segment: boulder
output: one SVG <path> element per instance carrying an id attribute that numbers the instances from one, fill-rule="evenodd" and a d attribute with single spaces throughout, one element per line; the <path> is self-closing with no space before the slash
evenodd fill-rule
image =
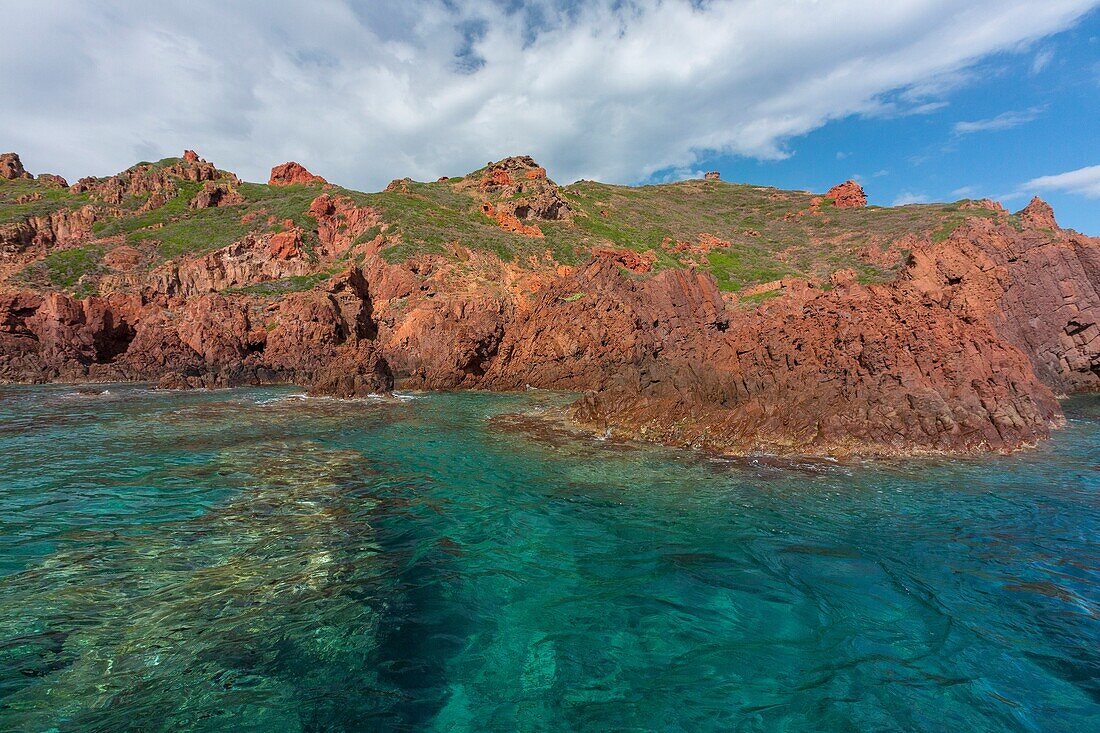
<path id="1" fill-rule="evenodd" d="M 296 162 L 291 161 L 273 167 L 270 174 L 268 185 L 277 186 L 283 186 L 305 184 L 327 184 L 327 180 L 311 173 L 304 167 Z"/>
<path id="2" fill-rule="evenodd" d="M 30 179 L 34 177 L 24 169 L 22 163 L 18 154 L 12 152 L 0 154 L 0 179 L 12 180 L 19 179 Z"/>
<path id="3" fill-rule="evenodd" d="M 834 204 L 837 208 L 861 208 L 866 206 L 867 202 L 867 198 L 863 189 L 858 183 L 852 180 L 848 180 L 832 188 L 825 194 L 825 198 L 833 200 Z"/>

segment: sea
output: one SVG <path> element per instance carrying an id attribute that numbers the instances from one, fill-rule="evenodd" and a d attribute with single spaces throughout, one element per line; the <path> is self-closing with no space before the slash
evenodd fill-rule
<path id="1" fill-rule="evenodd" d="M 1100 731 L 1100 395 L 1064 401 L 1068 424 L 1034 450 L 978 457 L 832 461 L 761 456 L 730 458 L 573 432 L 553 419 L 574 396 L 555 393 L 408 393 L 358 400 L 312 398 L 292 387 L 177 392 L 113 385 L 0 386 L 0 731 L 964 731 Z"/>

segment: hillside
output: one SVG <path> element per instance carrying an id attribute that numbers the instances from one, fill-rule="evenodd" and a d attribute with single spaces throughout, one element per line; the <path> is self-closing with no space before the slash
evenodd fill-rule
<path id="1" fill-rule="evenodd" d="M 425 182 L 397 179 L 383 192 L 365 193 L 330 184 L 293 163 L 276 166 L 267 184 L 244 182 L 187 151 L 182 157 L 135 165 L 113 177 L 68 183 L 55 176 L 27 174 L 14 154 L 0 155 L 0 378 L 10 381 L 139 379 L 176 387 L 291 382 L 342 396 L 405 387 L 515 389 L 529 385 L 587 391 L 573 415 L 595 428 L 730 451 L 893 452 L 1011 448 L 1043 437 L 1060 413 L 1051 393 L 1098 388 L 1098 241 L 1061 229 L 1041 201 L 1014 215 L 986 200 L 883 208 L 866 206 L 862 190 L 851 181 L 818 195 L 708 179 L 633 188 L 583 181 L 560 187 L 530 157 L 509 158 L 460 177 Z"/>
<path id="2" fill-rule="evenodd" d="M 647 272 L 687 267 L 710 271 L 723 291 L 735 292 L 747 286 L 791 276 L 826 281 L 837 270 L 853 268 L 861 282 L 886 282 L 898 269 L 913 238 L 941 239 L 970 217 L 995 218 L 998 213 L 969 201 L 889 208 L 836 208 L 828 198 L 814 206 L 813 194 L 708 180 L 639 187 L 614 186 L 584 180 L 562 188 L 545 184 L 570 212 L 557 219 L 528 214 L 539 236 L 510 231 L 481 210 L 484 199 L 513 205 L 525 193 L 506 190 L 488 192 L 475 185 L 488 169 L 435 182 L 396 181 L 386 192 L 364 193 L 329 185 L 240 183 L 233 174 L 208 166 L 196 167 L 177 157 L 152 163 L 140 163 L 119 174 L 123 188 L 97 192 L 105 183 L 86 179 L 69 190 L 48 178 L 0 180 L 0 239 L 9 249 L 27 220 L 44 219 L 91 207 L 91 225 L 49 251 L 28 251 L 41 257 L 15 259 L 24 266 L 16 271 L 5 261 L 4 280 L 86 296 L 115 288 L 121 275 L 131 287 L 165 262 L 204 255 L 248 236 L 264 237 L 297 228 L 305 256 L 318 267 L 326 262 L 315 254 L 317 221 L 309 210 L 320 189 L 376 211 L 379 224 L 357 236 L 359 246 L 383 234 L 381 253 L 390 263 L 425 254 L 455 258 L 455 245 L 493 254 L 505 261 L 536 268 L 545 263 L 574 265 L 599 247 L 619 247 L 637 252 L 651 262 Z M 208 180 L 236 193 L 233 202 L 204 207 L 190 206 Z M 502 165 L 539 171 L 530 159 L 512 159 Z"/>

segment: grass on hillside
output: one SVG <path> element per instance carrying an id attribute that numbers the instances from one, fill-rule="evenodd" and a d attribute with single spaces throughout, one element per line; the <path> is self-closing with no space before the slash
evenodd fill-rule
<path id="1" fill-rule="evenodd" d="M 30 265 L 19 274 L 24 282 L 39 284 L 49 284 L 73 293 L 81 297 L 95 293 L 95 284 L 82 278 L 89 275 L 95 275 L 101 270 L 104 247 L 96 245 L 89 245 L 80 247 L 58 250 L 49 253 L 42 259 Z"/>
<path id="2" fill-rule="evenodd" d="M 410 183 L 408 192 L 383 192 L 370 194 L 341 190 L 360 205 L 370 206 L 378 210 L 390 227 L 386 234 L 400 235 L 400 241 L 383 251 L 383 257 L 392 264 L 420 254 L 447 254 L 449 245 L 456 242 L 465 247 L 494 253 L 504 261 L 521 261 L 530 256 L 541 257 L 548 250 L 557 262 L 572 263 L 578 258 L 574 243 L 565 231 L 569 225 L 559 222 L 537 222 L 544 235 L 544 239 L 533 238 L 505 231 L 483 213 L 477 200 L 452 188 L 459 179 L 451 179 L 442 183 Z M 364 235 L 361 239 L 368 242 L 373 236 Z"/>
<path id="3" fill-rule="evenodd" d="M 969 217 L 998 215 L 982 209 L 962 209 L 961 203 L 917 205 L 889 208 L 840 209 L 822 204 L 822 216 L 797 215 L 810 209 L 812 194 L 716 181 L 692 181 L 630 188 L 581 180 L 560 190 L 575 213 L 574 222 L 535 222 L 545 238 L 533 238 L 505 231 L 481 212 L 478 198 L 453 188 L 460 178 L 442 182 L 408 184 L 408 192 L 364 193 L 338 188 L 331 192 L 379 210 L 391 243 L 381 254 L 392 263 L 427 253 L 454 257 L 452 244 L 496 254 L 503 260 L 523 264 L 530 258 L 543 259 L 548 251 L 557 263 L 572 264 L 581 261 L 592 248 L 607 245 L 654 253 L 657 270 L 693 266 L 713 273 L 720 288 L 729 291 L 789 276 L 806 276 L 824 280 L 837 269 L 854 268 L 863 283 L 890 280 L 902 261 L 879 268 L 858 255 L 861 249 L 872 245 L 883 248 L 908 232 L 943 241 Z M 227 246 L 252 230 L 281 229 L 286 219 L 306 231 L 305 246 L 311 257 L 317 222 L 308 215 L 309 205 L 322 189 L 309 185 L 277 187 L 245 182 L 236 187 L 245 203 L 197 211 L 187 206 L 202 184 L 177 181 L 178 194 L 164 206 L 138 215 L 143 196 L 123 203 L 132 215 L 98 221 L 93 229 L 97 239 L 112 237 L 151 255 L 150 268 L 170 259 L 197 256 Z M 0 223 L 90 202 L 89 197 L 29 181 L 0 181 Z M 53 252 L 26 274 L 65 289 L 72 289 L 83 275 L 96 275 L 102 268 L 103 245 Z M 241 291 L 273 295 L 312 287 L 329 275 L 325 272 L 253 286 Z M 706 253 L 674 252 L 668 243 L 696 243 L 704 233 L 730 243 Z M 40 200 L 17 205 L 14 199 L 35 191 L 43 194 Z M 377 226 L 358 237 L 357 244 L 374 239 L 383 229 Z M 171 157 L 151 165 L 165 167 L 179 161 Z"/>
<path id="4" fill-rule="evenodd" d="M 334 270 L 324 270 L 308 275 L 294 276 L 262 282 L 238 288 L 233 288 L 226 291 L 228 293 L 236 293 L 263 296 L 274 296 L 309 290 L 333 276 Z"/>
<path id="5" fill-rule="evenodd" d="M 903 259 L 884 269 L 870 264 L 858 255 L 860 249 L 873 244 L 884 246 L 909 232 L 927 233 L 941 229 L 945 219 L 962 221 L 965 216 L 992 214 L 983 210 L 961 211 L 958 204 L 918 205 L 894 208 L 839 209 L 822 205 L 822 216 L 796 215 L 810 208 L 813 194 L 723 182 L 693 181 L 632 188 L 583 181 L 564 188 L 571 205 L 588 216 L 577 217 L 577 226 L 597 239 L 640 251 L 654 251 L 658 257 L 658 268 L 687 265 L 690 259 L 713 274 L 722 290 L 736 291 L 745 286 L 795 275 L 824 279 L 835 270 L 852 267 L 864 283 L 890 280 Z M 730 247 L 716 249 L 704 255 L 670 254 L 662 246 L 662 240 L 695 242 L 702 233 L 730 242 Z"/>
<path id="6" fill-rule="evenodd" d="M 67 189 L 51 187 L 34 180 L 24 179 L 8 180 L 0 179 L 0 225 L 19 222 L 28 217 L 47 215 L 55 211 L 66 208 L 75 209 L 91 202 L 88 194 L 73 194 Z M 17 203 L 19 197 L 41 195 L 40 200 Z"/>

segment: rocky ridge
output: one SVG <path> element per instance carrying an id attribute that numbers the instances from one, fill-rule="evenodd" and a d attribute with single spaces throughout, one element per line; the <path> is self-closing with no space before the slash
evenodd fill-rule
<path id="1" fill-rule="evenodd" d="M 83 179 L 67 190 L 20 173 L 0 183 L 0 242 L 0 380 L 12 382 L 146 380 L 171 388 L 295 382 L 316 393 L 353 396 L 393 389 L 562 389 L 583 392 L 570 415 L 590 429 L 727 452 L 761 451 L 842 455 L 1009 450 L 1044 439 L 1062 416 L 1054 395 L 1100 388 L 1100 241 L 1059 228 L 1049 207 L 1037 199 L 1016 216 L 983 201 L 892 210 L 868 208 L 859 184 L 848 182 L 821 196 L 729 184 L 715 179 L 631 190 L 586 182 L 560 187 L 529 157 L 507 158 L 466 176 L 426 184 L 404 179 L 379 194 L 363 194 L 328 184 L 296 163 L 275 166 L 268 186 L 244 183 L 188 151 L 181 158 L 139 165 L 106 179 Z M 24 171 L 17 156 L 7 155 L 1 171 Z"/>

